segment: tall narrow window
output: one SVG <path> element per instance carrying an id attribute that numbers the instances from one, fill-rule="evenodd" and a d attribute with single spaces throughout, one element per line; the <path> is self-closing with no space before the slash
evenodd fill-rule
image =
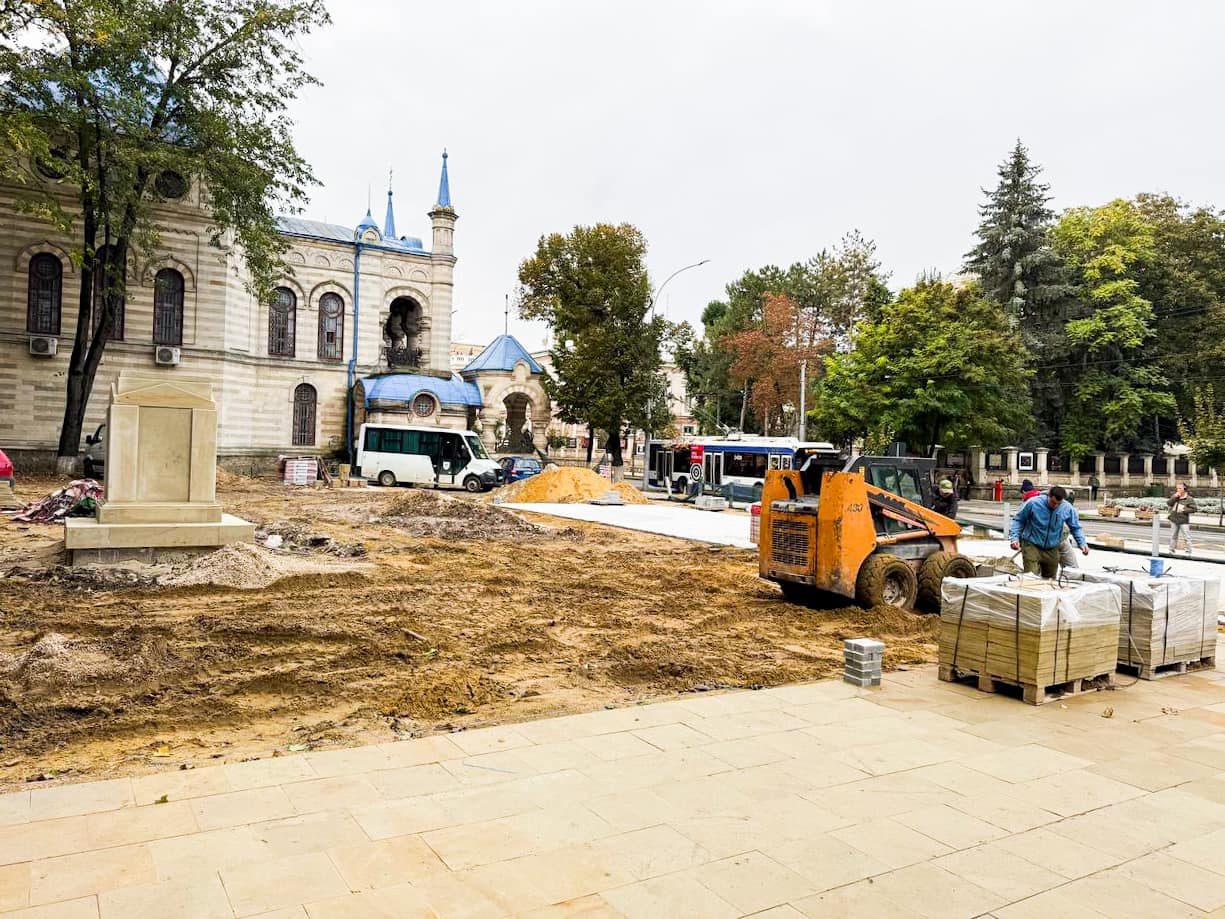
<path id="1" fill-rule="evenodd" d="M 320 297 L 318 323 L 318 358 L 322 361 L 341 361 L 343 352 L 343 331 L 344 321 L 342 300 L 336 293 L 327 293 Z"/>
<path id="2" fill-rule="evenodd" d="M 275 299 L 269 309 L 268 355 L 294 357 L 295 351 L 296 295 L 287 287 L 277 287 L 275 293 Z"/>
<path id="3" fill-rule="evenodd" d="M 156 273 L 155 280 L 154 317 L 153 326 L 153 340 L 155 344 L 177 346 L 182 344 L 183 336 L 184 306 L 184 279 L 181 273 L 173 269 L 163 268 Z"/>
<path id="4" fill-rule="evenodd" d="M 56 336 L 60 334 L 61 322 L 62 264 L 56 256 L 49 253 L 41 253 L 34 256 L 29 263 L 27 329 L 32 334 Z"/>
<path id="5" fill-rule="evenodd" d="M 313 446 L 315 442 L 316 412 L 316 389 L 308 383 L 298 384 L 294 392 L 292 442 L 293 446 Z"/>
<path id="6" fill-rule="evenodd" d="M 108 287 L 113 289 L 121 281 L 124 266 L 118 263 L 112 264 L 109 277 L 106 268 L 107 264 L 118 257 L 112 246 L 104 245 L 97 250 L 93 278 L 92 321 L 91 332 L 96 333 L 101 323 Z M 125 315 L 125 300 L 121 296 L 116 302 L 114 320 L 109 340 L 123 341 L 124 337 Z"/>

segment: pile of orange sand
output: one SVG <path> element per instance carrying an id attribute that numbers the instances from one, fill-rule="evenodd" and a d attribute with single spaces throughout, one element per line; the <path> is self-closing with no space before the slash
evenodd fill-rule
<path id="1" fill-rule="evenodd" d="M 493 496 L 494 503 L 583 503 L 602 497 L 612 489 L 628 504 L 648 504 L 647 498 L 629 483 L 622 482 L 615 485 L 605 478 L 585 467 L 550 467 L 538 474 L 522 481 L 498 489 Z"/>

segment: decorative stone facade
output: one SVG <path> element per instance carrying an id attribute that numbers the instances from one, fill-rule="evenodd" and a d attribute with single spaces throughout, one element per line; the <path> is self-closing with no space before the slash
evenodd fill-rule
<path id="1" fill-rule="evenodd" d="M 345 445 L 348 381 L 397 370 L 448 380 L 452 378 L 450 349 L 456 212 L 451 208 L 445 158 L 438 202 L 429 213 L 433 244 L 428 251 L 418 239 L 395 235 L 389 190 L 387 221 L 381 231 L 368 212 L 356 229 L 308 220 L 285 219 L 280 227 L 291 243 L 277 304 L 262 304 L 245 287 L 241 260 L 209 245 L 209 219 L 201 189 L 193 185 L 180 200 L 152 206 L 160 237 L 155 249 L 131 254 L 122 340 L 109 341 L 86 414 L 86 435 L 105 419 L 108 392 L 123 371 L 172 380 L 178 375 L 211 380 L 219 411 L 217 448 L 220 458 L 337 451 Z M 18 455 L 55 452 L 63 410 L 66 372 L 78 314 L 78 273 L 72 254 L 77 242 L 16 209 L 13 189 L 0 187 L 0 445 Z M 32 260 L 38 270 L 58 268 L 58 322 L 50 332 L 31 327 L 29 312 L 31 282 L 49 304 L 45 278 L 33 276 Z M 468 413 L 445 417 L 440 407 L 435 423 L 463 427 Z M 54 355 L 34 356 L 35 349 L 56 350 Z"/>

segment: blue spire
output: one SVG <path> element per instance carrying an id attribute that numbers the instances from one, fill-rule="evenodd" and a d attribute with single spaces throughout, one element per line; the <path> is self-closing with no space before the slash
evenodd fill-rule
<path id="1" fill-rule="evenodd" d="M 393 239 L 397 238 L 396 234 L 392 198 L 393 194 L 391 186 L 392 175 L 389 170 L 389 186 L 387 194 L 387 203 L 384 229 L 383 234 L 385 238 Z"/>
<path id="2" fill-rule="evenodd" d="M 442 156 L 442 169 L 437 203 L 436 206 L 442 208 L 452 208 L 450 193 L 447 162 L 448 155 L 445 147 Z"/>

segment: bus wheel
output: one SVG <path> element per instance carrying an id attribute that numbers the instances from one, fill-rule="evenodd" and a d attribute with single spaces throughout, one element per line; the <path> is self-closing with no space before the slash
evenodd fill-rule
<path id="1" fill-rule="evenodd" d="M 677 493 L 684 494 L 687 492 L 688 482 L 686 478 L 682 476 L 677 481 L 673 490 Z"/>
<path id="2" fill-rule="evenodd" d="M 464 480 L 464 486 L 467 491 L 471 493 L 477 493 L 482 491 L 483 489 L 482 485 L 478 477 L 471 475 Z"/>
<path id="3" fill-rule="evenodd" d="M 397 481 L 395 475 L 389 470 L 385 470 L 380 473 L 378 477 L 379 484 L 384 487 L 392 487 L 396 485 Z"/>

